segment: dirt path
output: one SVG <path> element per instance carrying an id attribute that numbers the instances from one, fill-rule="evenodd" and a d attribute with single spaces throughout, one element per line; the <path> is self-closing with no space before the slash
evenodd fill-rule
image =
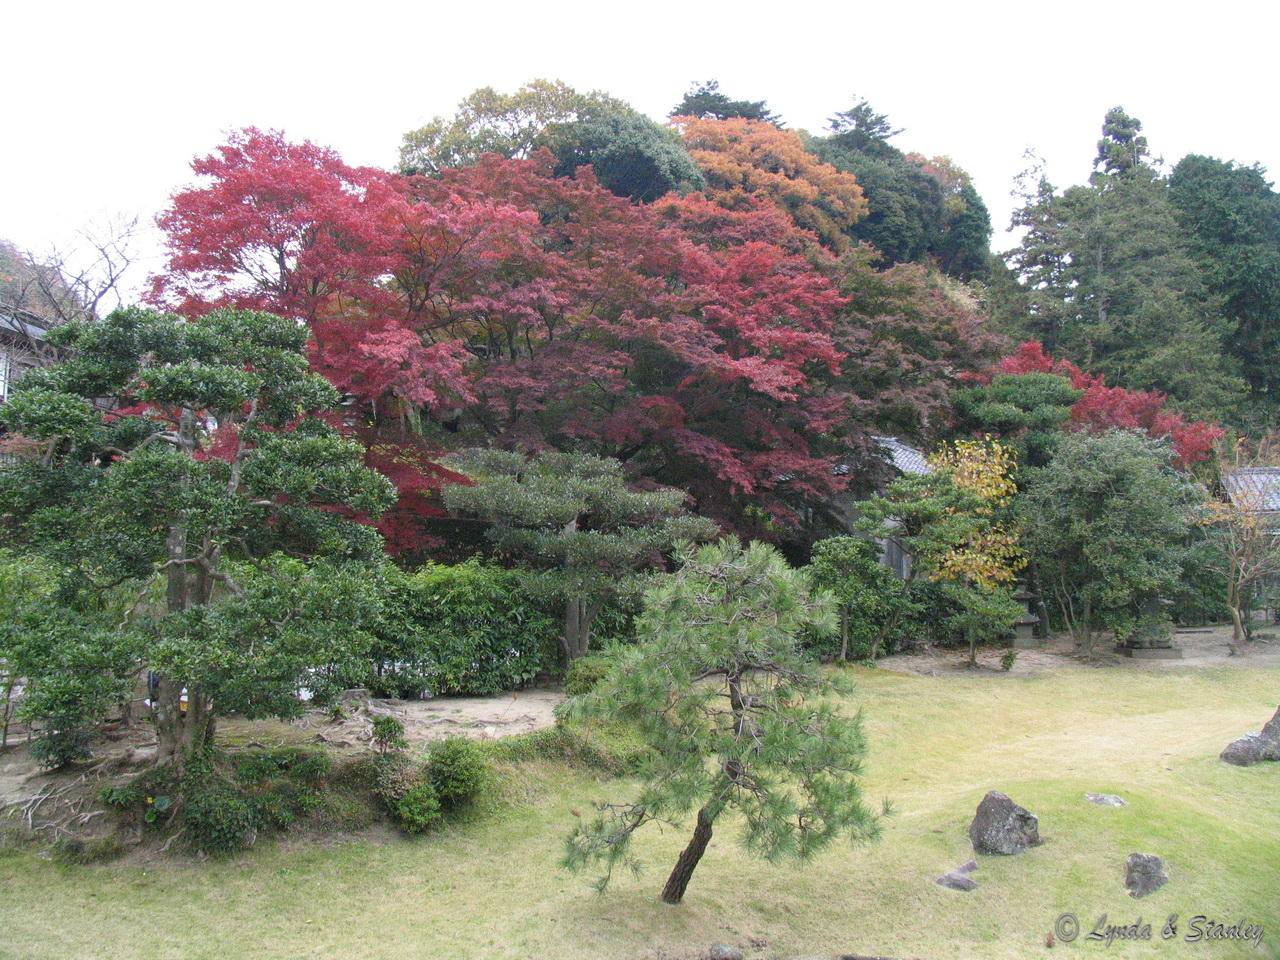
<path id="1" fill-rule="evenodd" d="M 1182 651 L 1182 658 L 1165 660 L 1138 660 L 1116 654 L 1111 641 L 1101 638 L 1097 640 L 1092 661 L 1075 655 L 1071 638 L 1066 634 L 1056 634 L 1046 639 L 1039 648 L 1020 650 L 1010 674 L 1017 675 L 1092 669 L 1101 666 L 1160 671 L 1223 666 L 1248 668 L 1280 666 L 1280 638 L 1252 644 L 1246 656 L 1231 656 L 1228 644 L 1231 637 L 1231 626 L 1225 625 L 1176 631 L 1173 644 Z M 968 650 L 953 649 L 931 649 L 922 653 L 894 655 L 880 659 L 880 667 L 918 675 L 931 676 L 967 669 Z M 1002 672 L 1000 661 L 1007 648 L 988 647 L 979 651 L 978 661 L 982 669 Z"/>
<path id="2" fill-rule="evenodd" d="M 289 742 L 323 744 L 337 750 L 364 750 L 371 744 L 371 723 L 374 716 L 391 715 L 402 719 L 410 748 L 455 734 L 484 740 L 525 733 L 555 725 L 554 708 L 566 698 L 556 689 L 531 689 L 490 697 L 444 697 L 421 701 L 377 699 L 353 690 L 342 698 L 344 718 L 335 720 L 327 710 L 310 710 L 293 723 L 225 718 L 218 722 L 218 737 L 222 743 L 273 745 Z M 102 779 L 145 764 L 154 755 L 155 743 L 152 726 L 137 721 L 125 730 L 114 729 L 94 745 L 94 765 L 63 771 L 45 771 L 31 758 L 24 742 L 13 743 L 0 754 L 0 811 L 22 806 L 51 791 L 73 788 L 58 798 L 82 800 L 96 792 Z"/>
<path id="3" fill-rule="evenodd" d="M 328 711 L 312 710 L 290 726 L 309 732 L 312 739 L 336 747 L 366 746 L 370 743 L 372 718 L 379 716 L 394 716 L 404 723 L 406 740 L 412 745 L 458 735 L 479 739 L 489 739 L 526 733 L 555 725 L 554 709 L 566 698 L 558 689 L 535 688 L 489 697 L 442 697 L 419 701 L 370 698 L 358 691 L 349 691 L 340 702 L 345 716 L 336 720 Z"/>

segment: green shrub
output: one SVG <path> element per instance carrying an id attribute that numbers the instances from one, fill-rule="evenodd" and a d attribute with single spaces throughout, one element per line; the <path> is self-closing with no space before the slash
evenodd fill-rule
<path id="1" fill-rule="evenodd" d="M 61 723 L 56 719 L 46 719 L 46 728 L 32 741 L 29 751 L 31 758 L 45 768 L 56 769 L 91 759 L 91 748 L 93 737 L 93 728 L 74 721 Z"/>
<path id="2" fill-rule="evenodd" d="M 907 649 L 926 644 L 946 646 L 964 642 L 965 638 L 960 625 L 960 618 L 965 611 L 956 591 L 950 589 L 948 584 L 919 577 L 908 585 L 907 595 L 911 606 L 895 630 L 892 639 L 893 649 Z"/>
<path id="3" fill-rule="evenodd" d="M 234 761 L 235 778 L 242 783 L 251 783 L 284 779 L 306 787 L 319 787 L 330 774 L 332 762 L 326 751 L 296 747 L 285 747 L 273 749 L 255 751 L 237 756 Z"/>
<path id="4" fill-rule="evenodd" d="M 392 810 L 397 823 L 409 833 L 422 833 L 436 825 L 443 817 L 440 800 L 430 782 L 419 781 L 407 789 L 395 803 Z"/>
<path id="5" fill-rule="evenodd" d="M 474 559 L 457 565 L 430 564 L 412 576 L 403 576 L 395 586 L 389 604 L 391 611 L 380 628 L 371 671 L 360 680 L 378 695 L 411 697 L 426 689 L 435 694 L 488 695 L 528 684 L 547 663 L 546 652 L 553 647 L 558 625 L 543 603 L 528 594 L 518 574 Z"/>
<path id="6" fill-rule="evenodd" d="M 135 782 L 123 784 L 114 784 L 106 786 L 100 789 L 97 795 L 98 800 L 108 807 L 119 810 L 130 810 L 136 808 L 143 800 L 142 795 Z"/>
<path id="7" fill-rule="evenodd" d="M 596 773 L 612 776 L 636 775 L 650 759 L 650 750 L 631 732 L 619 727 L 593 729 L 589 734 L 578 727 L 558 726 L 502 739 L 485 745 L 491 758 L 504 761 L 553 760 Z"/>
<path id="8" fill-rule="evenodd" d="M 1230 621 L 1230 610 L 1226 603 L 1227 581 L 1224 571 L 1225 557 L 1220 544 L 1208 539 L 1199 539 L 1192 543 L 1180 559 L 1181 572 L 1177 585 L 1167 596 L 1173 603 L 1169 610 L 1171 616 L 1178 624 L 1193 625 Z"/>
<path id="9" fill-rule="evenodd" d="M 379 752 L 384 754 L 394 750 L 404 749 L 407 745 L 407 741 L 404 736 L 405 730 L 404 723 L 397 717 L 387 715 L 375 717 L 372 722 L 372 739 Z"/>
<path id="10" fill-rule="evenodd" d="M 632 593 L 613 597 L 606 602 L 592 625 L 593 645 L 603 647 L 610 643 L 629 643 L 635 640 L 635 621 L 641 609 L 642 591 L 637 589 Z M 583 658 L 579 658 L 573 662 L 578 662 Z"/>
<path id="11" fill-rule="evenodd" d="M 417 772 L 408 757 L 400 751 L 376 755 L 372 758 L 368 769 L 373 792 L 391 810 L 395 805 L 415 783 L 417 779 Z"/>
<path id="12" fill-rule="evenodd" d="M 249 848 L 256 841 L 263 818 L 260 807 L 250 796 L 217 779 L 197 785 L 187 785 L 184 798 L 183 821 L 191 845 L 198 851 L 213 854 L 225 854 Z"/>
<path id="13" fill-rule="evenodd" d="M 98 799 L 113 809 L 137 811 L 143 823 L 167 827 L 177 815 L 192 848 L 216 855 L 249 848 L 264 833 L 293 826 L 319 807 L 328 788 L 333 763 L 326 751 L 302 747 L 283 747 L 272 749 L 256 749 L 229 756 L 203 753 L 190 758 L 180 782 L 167 766 L 146 771 L 127 783 L 110 785 L 99 790 Z"/>
<path id="14" fill-rule="evenodd" d="M 890 637 L 879 638 L 886 623 L 899 621 L 913 610 L 906 585 L 879 561 L 880 548 L 876 542 L 865 537 L 839 536 L 819 541 L 814 545 L 811 562 L 807 569 L 814 585 L 831 592 L 837 600 L 840 623 L 838 632 L 821 634 L 809 629 L 802 636 L 802 644 L 812 653 L 823 659 L 836 659 L 844 650 L 846 659 L 857 660 L 872 658 L 890 651 Z"/>
<path id="15" fill-rule="evenodd" d="M 1012 670 L 1018 656 L 1018 651 L 1011 648 L 1003 654 L 1000 661 L 1002 669 L 1007 672 Z"/>
<path id="16" fill-rule="evenodd" d="M 474 741 L 458 736 L 439 741 L 432 745 L 426 767 L 426 777 L 443 807 L 456 808 L 473 799 L 481 789 L 488 772 L 488 763 L 480 748 Z"/>
<path id="17" fill-rule="evenodd" d="M 608 672 L 611 660 L 608 656 L 597 654 L 589 654 L 574 660 L 569 666 L 564 676 L 564 692 L 571 697 L 590 693 Z"/>

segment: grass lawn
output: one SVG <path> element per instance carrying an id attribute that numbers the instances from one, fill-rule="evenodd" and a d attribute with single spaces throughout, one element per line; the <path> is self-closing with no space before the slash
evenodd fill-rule
<path id="1" fill-rule="evenodd" d="M 195 863 L 184 858 L 83 867 L 60 866 L 26 850 L 0 856 L 0 958 L 21 958 L 218 958 L 511 958 L 652 960 L 703 957 L 712 941 L 736 942 L 751 957 L 839 956 L 843 952 L 945 960 L 1021 960 L 1037 956 L 1280 957 L 1280 763 L 1237 769 L 1216 760 L 1225 743 L 1269 719 L 1280 696 L 1280 668 L 1145 669 L 1125 666 L 1021 677 L 989 674 L 923 677 L 859 669 L 855 702 L 864 709 L 872 750 L 866 779 L 870 798 L 890 797 L 896 810 L 879 845 L 835 848 L 807 864 L 767 864 L 747 858 L 724 823 L 678 908 L 658 903 L 657 892 L 686 835 L 681 831 L 645 836 L 636 849 L 649 866 L 639 877 L 619 875 L 605 897 L 558 867 L 562 838 L 594 799 L 627 796 L 629 783 L 599 780 L 547 760 L 506 768 L 506 800 L 469 821 L 420 840 L 377 836 L 310 844 L 280 842 L 222 862 Z M 1044 845 L 1015 857 L 982 857 L 971 894 L 942 889 L 932 879 L 971 857 L 965 828 L 986 790 L 1000 789 L 1039 816 Z M 1266 927 L 1261 950 L 1233 943 L 1182 943 L 1188 920 L 1198 914 L 1231 924 L 1242 918 Z M 1122 886 L 1129 852 L 1163 855 L 1172 881 L 1147 899 L 1132 901 Z M 1101 944 L 1083 938 L 1102 913 L 1113 923 L 1152 922 L 1152 942 Z M 1084 929 L 1078 941 L 1046 949 L 1046 937 L 1062 912 L 1075 913 Z M 1085 791 L 1119 793 L 1129 802 L 1124 808 L 1099 807 L 1083 800 Z M 1159 928 L 1176 912 L 1180 940 L 1161 941 Z"/>

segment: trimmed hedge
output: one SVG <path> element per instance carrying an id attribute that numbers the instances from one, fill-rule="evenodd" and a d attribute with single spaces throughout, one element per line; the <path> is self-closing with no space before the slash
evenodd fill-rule
<path id="1" fill-rule="evenodd" d="M 431 694 L 490 695 L 528 684 L 549 663 L 559 625 L 540 602 L 526 594 L 518 574 L 474 559 L 455 565 L 430 564 L 415 574 L 404 576 L 394 589 L 388 616 L 373 654 L 372 676 L 365 681 L 376 695 L 411 697 L 428 690 Z"/>

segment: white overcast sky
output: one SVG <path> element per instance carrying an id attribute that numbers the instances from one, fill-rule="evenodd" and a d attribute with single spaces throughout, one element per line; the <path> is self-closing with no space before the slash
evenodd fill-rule
<path id="1" fill-rule="evenodd" d="M 85 225 L 123 214 L 151 221 L 175 189 L 191 181 L 189 160 L 217 146 L 231 128 L 253 125 L 335 147 L 351 163 L 391 167 L 401 135 L 436 114 L 450 114 L 460 98 L 481 85 L 510 90 L 535 77 L 559 78 L 580 89 L 603 89 L 660 120 L 694 80 L 716 78 L 733 98 L 766 99 L 790 127 L 820 132 L 829 116 L 863 95 L 905 132 L 894 142 L 903 149 L 951 156 L 970 172 L 992 211 L 997 248 L 1005 247 L 1012 181 L 1029 146 L 1046 158 L 1055 185 L 1082 181 L 1088 174 L 1103 114 L 1117 104 L 1141 119 L 1154 152 L 1172 163 L 1190 151 L 1261 165 L 1280 178 L 1280 138 L 1274 95 L 1280 5 L 1272 2 L 1047 2 L 771 3 L 643 0 L 586 4 L 486 2 L 347 3 L 222 0 L 215 2 L 14 3 L 0 18 L 6 38 L 0 70 L 5 102 L 0 168 L 0 236 L 38 252 L 55 243 L 66 246 Z"/>

